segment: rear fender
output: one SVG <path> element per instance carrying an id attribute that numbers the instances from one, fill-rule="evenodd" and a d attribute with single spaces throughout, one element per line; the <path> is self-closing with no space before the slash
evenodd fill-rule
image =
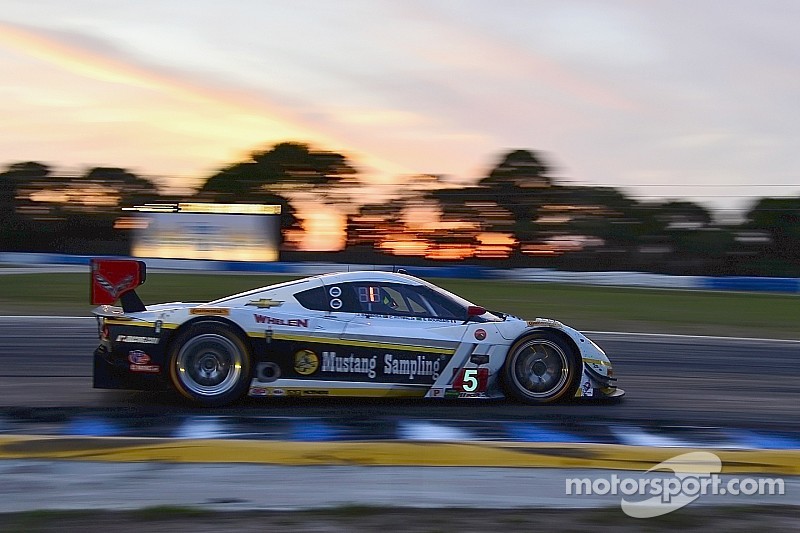
<path id="1" fill-rule="evenodd" d="M 175 339 L 186 330 L 190 329 L 197 324 L 203 322 L 214 322 L 223 324 L 230 328 L 240 336 L 250 350 L 251 355 L 255 358 L 256 354 L 255 349 L 255 345 L 252 338 L 246 333 L 244 329 L 233 321 L 227 318 L 219 316 L 199 316 L 182 323 L 172 334 L 167 349 L 166 353 L 169 354 Z"/>

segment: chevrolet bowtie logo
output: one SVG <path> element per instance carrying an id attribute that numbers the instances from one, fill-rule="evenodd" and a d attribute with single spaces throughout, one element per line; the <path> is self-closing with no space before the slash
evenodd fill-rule
<path id="1" fill-rule="evenodd" d="M 254 306 L 260 308 L 268 308 L 280 306 L 285 302 L 281 301 L 278 301 L 266 298 L 250 301 L 245 305 L 250 306 Z"/>

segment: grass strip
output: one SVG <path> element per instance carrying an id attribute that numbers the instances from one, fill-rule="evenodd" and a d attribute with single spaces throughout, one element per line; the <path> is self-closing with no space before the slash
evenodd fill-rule
<path id="1" fill-rule="evenodd" d="M 527 318 L 543 317 L 554 318 L 578 329 L 788 338 L 800 339 L 800 298 L 796 295 L 606 287 L 503 281 L 441 279 L 433 282 L 480 305 Z M 83 274 L 71 273 L 0 275 L 0 314 L 90 315 L 92 307 L 89 303 L 89 272 Z M 297 276 L 149 273 L 147 283 L 137 290 L 145 303 L 207 301 L 257 287 L 297 278 Z"/>
<path id="2" fill-rule="evenodd" d="M 619 533 L 647 531 L 657 532 L 753 531 L 796 531 L 798 508 L 793 506 L 754 506 L 750 505 L 706 506 L 691 505 L 666 515 L 644 521 L 626 516 L 618 507 L 587 509 L 547 509 L 531 500 L 531 507 L 522 509 L 448 508 L 375 507 L 358 505 L 306 510 L 216 511 L 194 508 L 162 507 L 131 511 L 96 510 L 86 511 L 34 511 L 0 514 L 0 532 L 89 531 L 113 531 L 117 533 L 176 530 L 187 531 L 329 531 L 382 532 L 400 530 L 425 532 L 450 531 L 484 531 L 504 528 L 513 531 L 569 531 L 612 530 Z"/>

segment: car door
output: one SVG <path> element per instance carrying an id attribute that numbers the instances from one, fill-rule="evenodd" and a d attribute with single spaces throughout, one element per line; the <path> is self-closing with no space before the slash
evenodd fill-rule
<path id="1" fill-rule="evenodd" d="M 327 288 L 330 295 L 337 294 L 342 303 L 338 313 L 346 322 L 341 338 L 344 343 L 335 354 L 323 354 L 323 370 L 336 374 L 350 374 L 356 380 L 363 380 L 364 360 L 369 370 L 366 381 L 383 384 L 388 388 L 416 389 L 423 395 L 442 376 L 450 376 L 453 368 L 461 367 L 470 350 L 461 343 L 468 328 L 464 323 L 465 310 L 451 302 L 444 301 L 441 296 L 424 286 L 391 282 L 369 281 L 344 283 Z M 353 364 L 360 359 L 362 364 Z"/>

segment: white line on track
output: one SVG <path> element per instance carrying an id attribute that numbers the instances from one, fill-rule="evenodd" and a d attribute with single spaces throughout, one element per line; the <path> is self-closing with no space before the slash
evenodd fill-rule
<path id="1" fill-rule="evenodd" d="M 765 342 L 788 343 L 795 343 L 800 344 L 800 340 L 794 339 L 758 338 L 721 336 L 696 335 L 678 334 L 654 333 L 626 332 L 594 331 L 583 331 L 587 335 L 610 335 L 634 337 L 637 336 L 653 338 L 655 337 L 690 340 L 689 339 L 703 340 L 745 342 Z"/>

